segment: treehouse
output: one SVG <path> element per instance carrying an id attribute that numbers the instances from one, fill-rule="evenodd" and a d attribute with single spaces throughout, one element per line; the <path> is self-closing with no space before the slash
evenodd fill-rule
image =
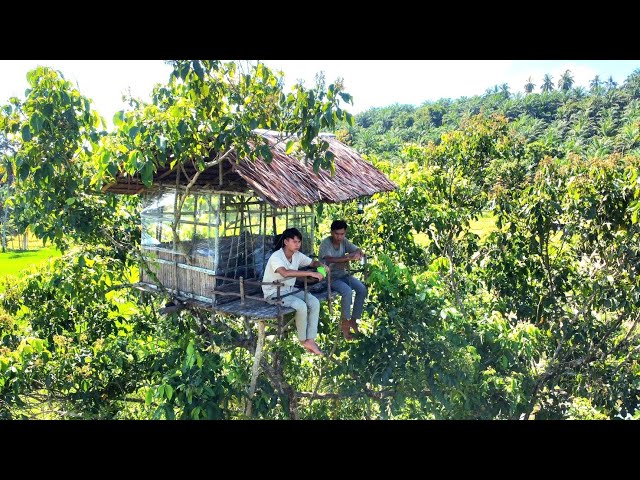
<path id="1" fill-rule="evenodd" d="M 316 173 L 310 165 L 296 157 L 285 153 L 285 144 L 277 131 L 258 131 L 269 143 L 273 158 L 270 163 L 240 158 L 233 154 L 196 175 L 196 166 L 188 162 L 181 168 L 160 168 L 154 175 L 152 189 L 146 189 L 139 178 L 121 174 L 104 190 L 118 194 L 139 194 L 145 196 L 141 213 L 142 231 L 141 244 L 145 266 L 142 270 L 138 287 L 147 291 L 168 293 L 178 303 L 207 309 L 220 313 L 248 317 L 258 320 L 278 318 L 293 310 L 283 306 L 280 296 L 271 300 L 263 299 L 261 287 L 263 270 L 270 254 L 275 236 L 286 228 L 297 227 L 303 234 L 302 252 L 313 257 L 315 222 L 313 204 L 336 203 L 395 189 L 395 185 L 382 173 L 361 157 L 356 151 L 340 142 L 332 134 L 321 134 L 334 156 L 335 176 L 322 169 Z M 321 300 L 330 295 L 330 278 L 311 286 L 305 282 L 303 287 Z"/>

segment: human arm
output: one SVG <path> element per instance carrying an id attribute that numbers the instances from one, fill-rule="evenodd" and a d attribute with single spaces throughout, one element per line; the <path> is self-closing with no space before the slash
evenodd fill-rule
<path id="1" fill-rule="evenodd" d="M 328 265 L 317 260 L 313 260 L 309 266 L 313 268 L 322 267 L 324 267 L 328 272 L 330 269 L 330 267 Z"/>
<path id="2" fill-rule="evenodd" d="M 357 260 L 364 258 L 364 254 L 362 250 L 357 246 L 345 238 L 344 243 L 345 241 L 345 250 L 348 255 L 344 255 L 348 258 L 348 261 Z"/>
<path id="3" fill-rule="evenodd" d="M 346 239 L 343 239 L 339 247 L 331 245 L 331 237 L 328 237 L 321 242 L 319 253 L 319 258 L 328 264 L 340 264 L 359 259 L 363 257 L 364 255 L 361 249 Z M 337 253 L 339 251 L 344 251 L 346 255 L 338 256 L 330 255 L 333 253 Z"/>
<path id="4" fill-rule="evenodd" d="M 342 263 L 351 261 L 358 260 L 364 257 L 363 251 L 358 247 L 347 240 L 345 240 L 345 255 L 340 257 L 329 256 L 325 256 L 324 259 L 327 263 Z"/>
<path id="5" fill-rule="evenodd" d="M 320 281 L 325 277 L 320 273 L 316 271 L 308 270 L 307 271 L 303 270 L 286 269 L 285 267 L 278 267 L 275 271 L 283 277 L 311 277 L 316 279 Z"/>

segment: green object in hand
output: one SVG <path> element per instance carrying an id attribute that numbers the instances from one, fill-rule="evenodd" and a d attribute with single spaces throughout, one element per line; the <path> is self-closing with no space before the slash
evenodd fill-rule
<path id="1" fill-rule="evenodd" d="M 321 273 L 325 278 L 327 273 L 325 268 L 321 266 L 317 268 L 317 272 Z"/>

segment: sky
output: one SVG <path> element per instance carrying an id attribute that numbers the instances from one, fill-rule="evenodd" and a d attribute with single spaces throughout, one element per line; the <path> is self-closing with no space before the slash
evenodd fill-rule
<path id="1" fill-rule="evenodd" d="M 521 92 L 529 76 L 535 85 L 534 92 L 539 92 L 544 74 L 551 74 L 555 84 L 566 69 L 571 70 L 576 86 L 589 87 L 589 81 L 599 74 L 602 81 L 612 76 L 619 86 L 635 70 L 640 68 L 640 60 L 377 60 L 263 60 L 270 68 L 283 71 L 285 75 L 285 88 L 289 89 L 297 80 L 303 80 L 308 87 L 313 86 L 315 75 L 323 71 L 328 85 L 339 77 L 344 80 L 345 90 L 353 96 L 355 105 L 345 107 L 354 115 L 369 108 L 387 106 L 395 103 L 416 105 L 444 98 L 455 99 L 464 96 L 480 95 L 495 85 L 508 84 L 512 93 Z M 0 105 L 4 105 L 11 96 L 23 97 L 27 86 L 26 73 L 38 65 L 46 65 L 61 71 L 66 78 L 74 82 L 83 95 L 93 100 L 93 106 L 107 121 L 111 128 L 113 113 L 125 107 L 121 96 L 127 91 L 148 101 L 153 84 L 169 80 L 170 67 L 160 60 L 0 60 Z"/>

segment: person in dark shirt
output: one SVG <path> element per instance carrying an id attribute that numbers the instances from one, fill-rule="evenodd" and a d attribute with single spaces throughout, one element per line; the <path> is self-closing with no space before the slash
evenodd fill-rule
<path id="1" fill-rule="evenodd" d="M 341 329 L 345 338 L 349 340 L 353 339 L 351 332 L 359 334 L 357 322 L 362 316 L 364 303 L 367 295 L 367 288 L 362 282 L 346 271 L 347 262 L 364 259 L 364 254 L 360 248 L 349 241 L 346 236 L 348 226 L 345 220 L 335 220 L 331 225 L 331 234 L 320 242 L 319 258 L 331 267 L 331 289 L 341 294 Z M 351 311 L 353 291 L 355 294 L 355 301 L 353 301 L 353 311 Z"/>

